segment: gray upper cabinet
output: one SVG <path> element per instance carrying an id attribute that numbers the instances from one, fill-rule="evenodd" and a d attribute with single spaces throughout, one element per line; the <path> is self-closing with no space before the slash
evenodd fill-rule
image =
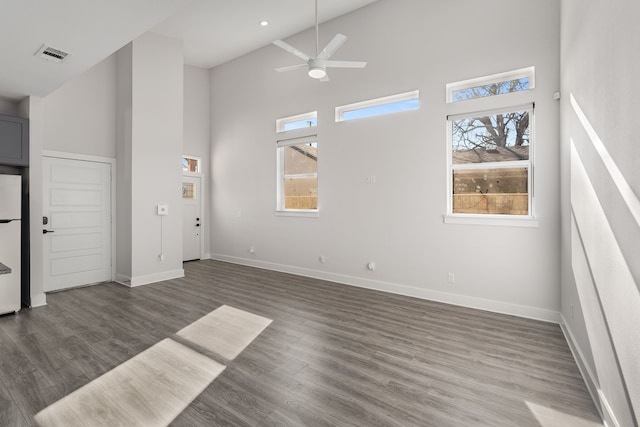
<path id="1" fill-rule="evenodd" d="M 27 119 L 4 115 L 0 115 L 0 165 L 28 166 L 29 160 L 29 123 Z"/>

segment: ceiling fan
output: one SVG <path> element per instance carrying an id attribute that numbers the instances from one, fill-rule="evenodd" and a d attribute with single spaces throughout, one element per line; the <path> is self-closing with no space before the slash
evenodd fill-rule
<path id="1" fill-rule="evenodd" d="M 329 81 L 326 70 L 328 68 L 364 68 L 367 63 L 360 61 L 338 61 L 329 59 L 344 43 L 348 37 L 342 34 L 338 34 L 326 45 L 322 51 L 319 51 L 318 22 L 318 0 L 315 0 L 315 17 L 316 49 L 315 56 L 310 56 L 281 40 L 277 40 L 272 43 L 305 61 L 305 63 L 286 67 L 276 68 L 275 71 L 281 72 L 299 69 L 307 67 L 309 76 L 320 81 Z"/>

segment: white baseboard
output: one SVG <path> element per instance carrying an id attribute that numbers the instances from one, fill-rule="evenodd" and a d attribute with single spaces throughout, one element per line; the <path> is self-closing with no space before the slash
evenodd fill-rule
<path id="1" fill-rule="evenodd" d="M 559 323 L 560 319 L 559 313 L 555 311 L 469 296 L 427 289 L 417 288 L 405 285 L 368 279 L 352 276 L 338 274 L 257 260 L 230 256 L 213 253 L 210 259 L 288 273 L 350 285 L 397 294 L 450 304 L 538 320 L 554 323 Z"/>
<path id="2" fill-rule="evenodd" d="M 46 294 L 44 293 L 40 293 L 36 294 L 32 294 L 31 297 L 31 307 L 37 307 L 46 306 L 47 304 L 46 298 Z"/>
<path id="3" fill-rule="evenodd" d="M 182 269 L 175 270 L 151 274 L 150 275 L 136 276 L 129 278 L 129 280 L 121 281 L 117 282 L 130 287 L 135 287 L 149 284 L 172 279 L 180 278 L 184 277 L 184 270 Z"/>
<path id="4" fill-rule="evenodd" d="M 586 362 L 582 351 L 578 345 L 570 328 L 566 320 L 562 314 L 560 314 L 561 318 L 560 325 L 562 331 L 569 346 L 571 352 L 593 401 L 602 419 L 603 417 L 603 409 L 601 406 L 599 395 L 599 383 L 597 379 Z"/>

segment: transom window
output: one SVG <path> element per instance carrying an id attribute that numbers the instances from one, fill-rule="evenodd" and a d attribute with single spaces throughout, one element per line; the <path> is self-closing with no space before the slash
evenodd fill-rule
<path id="1" fill-rule="evenodd" d="M 381 115 L 420 108 L 419 107 L 419 90 L 365 101 L 364 101 L 337 107 L 335 109 L 335 121 L 339 122 Z"/>
<path id="2" fill-rule="evenodd" d="M 295 130 L 307 128 L 313 128 L 317 127 L 317 113 L 315 110 L 314 112 L 306 113 L 288 117 L 276 120 L 276 132 L 279 133 Z"/>
<path id="3" fill-rule="evenodd" d="M 457 115 L 448 117 L 449 162 L 449 215 L 496 216 L 509 216 L 532 217 L 532 165 L 533 135 L 532 128 L 534 107 L 532 103 L 523 106 L 506 109 Z"/>
<path id="4" fill-rule="evenodd" d="M 468 80 L 447 84 L 446 89 L 448 103 L 462 101 L 476 98 L 487 97 L 503 94 L 533 89 L 535 86 L 535 81 L 534 77 L 535 71 L 534 67 L 529 67 L 521 69 Z"/>
<path id="5" fill-rule="evenodd" d="M 200 158 L 191 156 L 184 155 L 182 158 L 182 168 L 183 172 L 200 173 Z"/>

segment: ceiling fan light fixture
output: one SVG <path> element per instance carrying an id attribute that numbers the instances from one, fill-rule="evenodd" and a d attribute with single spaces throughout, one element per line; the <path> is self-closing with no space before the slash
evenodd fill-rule
<path id="1" fill-rule="evenodd" d="M 321 67 L 315 66 L 317 67 L 313 67 L 309 68 L 308 75 L 312 78 L 316 79 L 320 79 L 324 78 L 327 74 L 325 69 Z"/>

